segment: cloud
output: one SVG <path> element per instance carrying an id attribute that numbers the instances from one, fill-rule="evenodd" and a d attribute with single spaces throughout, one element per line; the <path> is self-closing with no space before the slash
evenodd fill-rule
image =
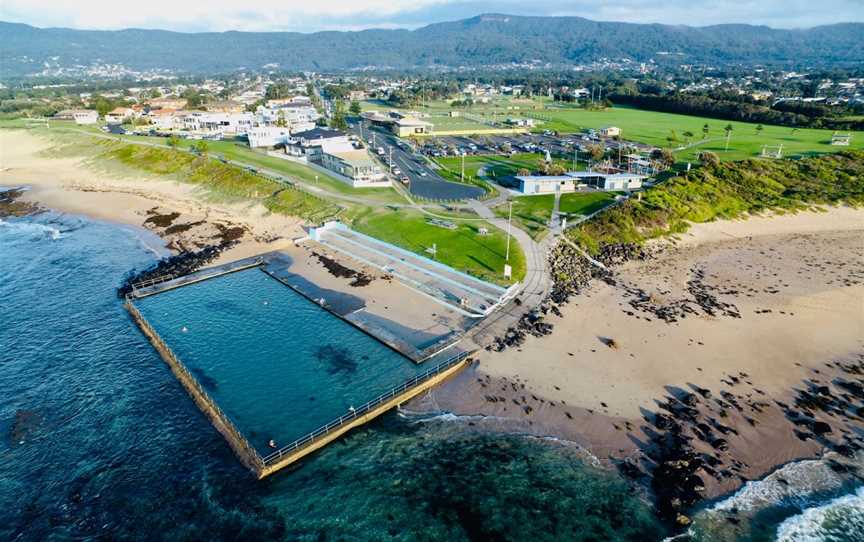
<path id="1" fill-rule="evenodd" d="M 777 27 L 806 27 L 836 22 L 864 20 L 863 0 L 822 0 L 816 8 L 811 0 L 645 0 L 531 0 L 376 0 L 225 0 L 149 0 L 141 2 L 94 0 L 1 0 L 0 5 L 0 20 L 23 22 L 39 26 L 56 26 L 91 29 L 154 28 L 183 31 L 214 31 L 235 30 L 258 31 L 288 30 L 306 32 L 328 29 L 345 30 L 372 28 L 415 27 L 430 23 L 462 18 L 488 12 L 528 15 L 576 15 L 596 20 L 699 25 L 723 23 L 765 24 Z"/>

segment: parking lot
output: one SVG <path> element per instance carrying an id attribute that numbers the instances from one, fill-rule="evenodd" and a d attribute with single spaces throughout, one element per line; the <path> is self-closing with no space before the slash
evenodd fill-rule
<path id="1" fill-rule="evenodd" d="M 541 134 L 519 134 L 476 136 L 443 136 L 430 139 L 420 150 L 425 154 L 433 157 L 480 154 L 492 154 L 514 152 L 535 152 L 544 156 L 547 151 L 553 156 L 562 157 L 572 156 L 574 152 L 587 153 L 589 145 L 601 144 L 606 148 L 615 151 L 619 149 L 634 149 L 638 152 L 646 152 L 652 150 L 651 146 L 628 141 L 620 141 L 610 138 L 602 138 L 592 133 L 555 135 L 552 131 Z"/>

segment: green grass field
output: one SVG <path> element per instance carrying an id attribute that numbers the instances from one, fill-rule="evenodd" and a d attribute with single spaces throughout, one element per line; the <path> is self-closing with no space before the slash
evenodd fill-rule
<path id="1" fill-rule="evenodd" d="M 365 213 L 355 215 L 349 224 L 359 231 L 427 257 L 432 257 L 425 251 L 435 243 L 437 247 L 436 260 L 488 281 L 503 284 L 507 283 L 503 277 L 506 249 L 506 234 L 483 221 L 459 222 L 455 231 L 427 224 L 428 217 L 418 211 L 410 210 L 386 211 L 368 209 Z M 513 281 L 521 280 L 525 274 L 525 259 L 517 244 L 511 242 L 510 263 L 513 269 Z M 488 227 L 489 235 L 479 235 L 479 227 Z"/>
<path id="2" fill-rule="evenodd" d="M 543 121 L 539 128 L 556 130 L 562 132 L 579 132 L 589 128 L 595 129 L 608 125 L 619 126 L 622 139 L 644 143 L 667 149 L 671 143 L 667 139 L 674 130 L 678 140 L 671 146 L 680 147 L 688 144 L 683 135 L 687 130 L 694 134 L 689 143 L 703 139 L 703 126 L 707 123 L 709 127 L 708 141 L 677 152 L 676 157 L 683 162 L 695 162 L 698 153 L 704 150 L 715 152 L 724 160 L 738 160 L 759 156 L 763 145 L 783 145 L 784 157 L 803 156 L 839 151 L 845 147 L 830 146 L 831 130 L 795 129 L 788 127 L 765 125 L 760 134 L 755 124 L 618 107 L 600 111 L 591 111 L 571 108 L 549 109 L 531 114 L 535 118 Z M 864 132 L 855 132 L 851 148 L 864 148 Z M 733 128 L 729 143 L 729 150 L 725 151 L 725 136 L 724 127 L 730 123 Z"/>
<path id="3" fill-rule="evenodd" d="M 547 225 L 552 213 L 554 194 L 547 195 L 523 196 L 513 198 L 513 219 L 535 239 L 541 238 L 547 231 Z M 616 194 L 607 192 L 589 192 L 585 193 L 572 193 L 562 194 L 559 204 L 559 211 L 570 216 L 587 215 L 597 211 L 607 206 L 613 202 Z M 507 218 L 509 213 L 509 205 L 505 203 L 494 208 L 494 212 L 500 217 Z"/>

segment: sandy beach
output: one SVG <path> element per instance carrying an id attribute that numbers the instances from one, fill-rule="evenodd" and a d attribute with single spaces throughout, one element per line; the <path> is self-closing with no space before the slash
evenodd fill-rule
<path id="1" fill-rule="evenodd" d="M 482 352 L 475 366 L 404 408 L 408 411 L 448 412 L 495 431 L 529 433 L 571 442 L 602 463 L 619 465 L 624 460 L 643 469 L 665 460 L 657 454 L 658 433 L 682 423 L 688 452 L 707 458 L 698 467 L 700 497 L 717 496 L 786 462 L 852 444 L 864 416 L 847 405 L 863 402 L 842 385 L 864 373 L 864 210 L 843 207 L 694 225 L 685 235 L 649 243 L 650 258 L 617 266 L 604 280 L 597 280 L 544 319 L 555 327 L 549 336 L 527 338 L 523 345 L 498 352 Z M 47 142 L 27 132 L 0 131 L 0 185 L 31 187 L 22 199 L 50 208 L 150 229 L 177 253 L 232 240 L 239 241 L 219 256 L 216 264 L 274 250 L 283 251 L 287 270 L 310 281 L 333 301 L 363 308 L 362 318 L 386 329 L 395 322 L 412 330 L 417 344 L 463 326 L 457 314 L 437 306 L 430 320 L 427 300 L 377 271 L 343 261 L 369 277 L 358 291 L 355 276 L 337 276 L 321 256 L 338 260 L 340 256 L 291 242 L 304 234 L 299 220 L 270 214 L 260 205 L 236 205 L 210 201 L 191 185 L 146 175 L 127 177 L 97 171 L 79 159 L 47 158 L 42 152 Z"/>
<path id="2" fill-rule="evenodd" d="M 817 455 L 827 446 L 826 442 L 797 435 L 786 406 L 815 384 L 848 377 L 849 366 L 860 366 L 864 352 L 864 210 L 841 207 L 812 212 L 700 224 L 676 240 L 656 241 L 649 247 L 654 256 L 645 261 L 631 261 L 617 268 L 609 281 L 597 280 L 561 308 L 561 317 L 550 313 L 544 318 L 555 326 L 550 336 L 528 338 L 521 347 L 483 353 L 476 368 L 437 390 L 416 409 L 435 408 L 475 418 L 478 423 L 571 440 L 604 461 L 625 458 L 644 462 L 656 413 L 669 411 L 669 399 L 689 395 L 694 404 L 693 425 L 718 423 L 735 431 L 722 434 L 724 463 L 735 466 L 729 476 L 704 476 L 707 495 L 719 495 L 792 459 Z M 716 454 L 709 437 L 702 444 L 695 434 L 696 450 Z M 854 416 L 852 421 L 828 417 L 830 423 L 862 425 Z M 710 315 L 700 303 L 714 308 Z"/>
<path id="3" fill-rule="evenodd" d="M 229 233 L 232 238 L 237 237 L 238 243 L 220 255 L 216 263 L 230 261 L 291 245 L 291 239 L 303 235 L 300 221 L 295 218 L 271 214 L 261 205 L 229 204 L 210 200 L 196 186 L 145 174 L 130 176 L 113 175 L 88 166 L 83 159 L 46 157 L 43 151 L 50 145 L 49 141 L 22 130 L 1 130 L 0 135 L 0 186 L 26 186 L 30 188 L 22 199 L 53 209 L 119 223 L 146 227 L 161 237 L 172 251 L 194 250 L 223 239 L 226 229 L 240 228 Z"/>

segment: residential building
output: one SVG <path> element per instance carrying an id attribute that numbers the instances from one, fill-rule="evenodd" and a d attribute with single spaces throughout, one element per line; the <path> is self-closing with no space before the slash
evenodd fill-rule
<path id="1" fill-rule="evenodd" d="M 165 109 L 182 110 L 187 106 L 188 102 L 185 98 L 156 98 L 148 100 L 151 109 Z"/>
<path id="2" fill-rule="evenodd" d="M 105 121 L 109 124 L 121 124 L 131 119 L 136 116 L 135 111 L 131 108 L 121 107 L 117 107 L 105 115 Z"/>
<path id="3" fill-rule="evenodd" d="M 600 129 L 600 135 L 604 137 L 616 137 L 620 136 L 621 132 L 621 128 L 614 126 L 605 126 Z"/>
<path id="4" fill-rule="evenodd" d="M 292 133 L 286 143 L 285 150 L 286 154 L 303 157 L 312 158 L 323 151 L 323 146 L 328 146 L 331 150 L 338 149 L 354 149 L 347 135 L 341 131 L 318 127 L 310 130 Z"/>
<path id="5" fill-rule="evenodd" d="M 336 173 L 349 180 L 354 188 L 376 186 L 387 186 L 391 184 L 382 171 L 380 166 L 370 157 L 366 150 L 349 150 L 351 151 L 323 152 L 320 158 L 320 164 L 327 169 Z"/>
<path id="6" fill-rule="evenodd" d="M 249 141 L 250 148 L 265 147 L 274 147 L 281 144 L 286 144 L 290 137 L 290 132 L 289 128 L 276 126 L 256 125 L 248 129 L 246 133 Z"/>
<path id="7" fill-rule="evenodd" d="M 98 112 L 94 110 L 73 110 L 71 113 L 72 118 L 76 124 L 81 125 L 87 125 L 96 124 L 98 120 Z"/>
<path id="8" fill-rule="evenodd" d="M 206 103 L 206 110 L 210 112 L 227 113 L 241 113 L 246 111 L 244 104 L 230 100 L 225 100 L 221 101 Z"/>

